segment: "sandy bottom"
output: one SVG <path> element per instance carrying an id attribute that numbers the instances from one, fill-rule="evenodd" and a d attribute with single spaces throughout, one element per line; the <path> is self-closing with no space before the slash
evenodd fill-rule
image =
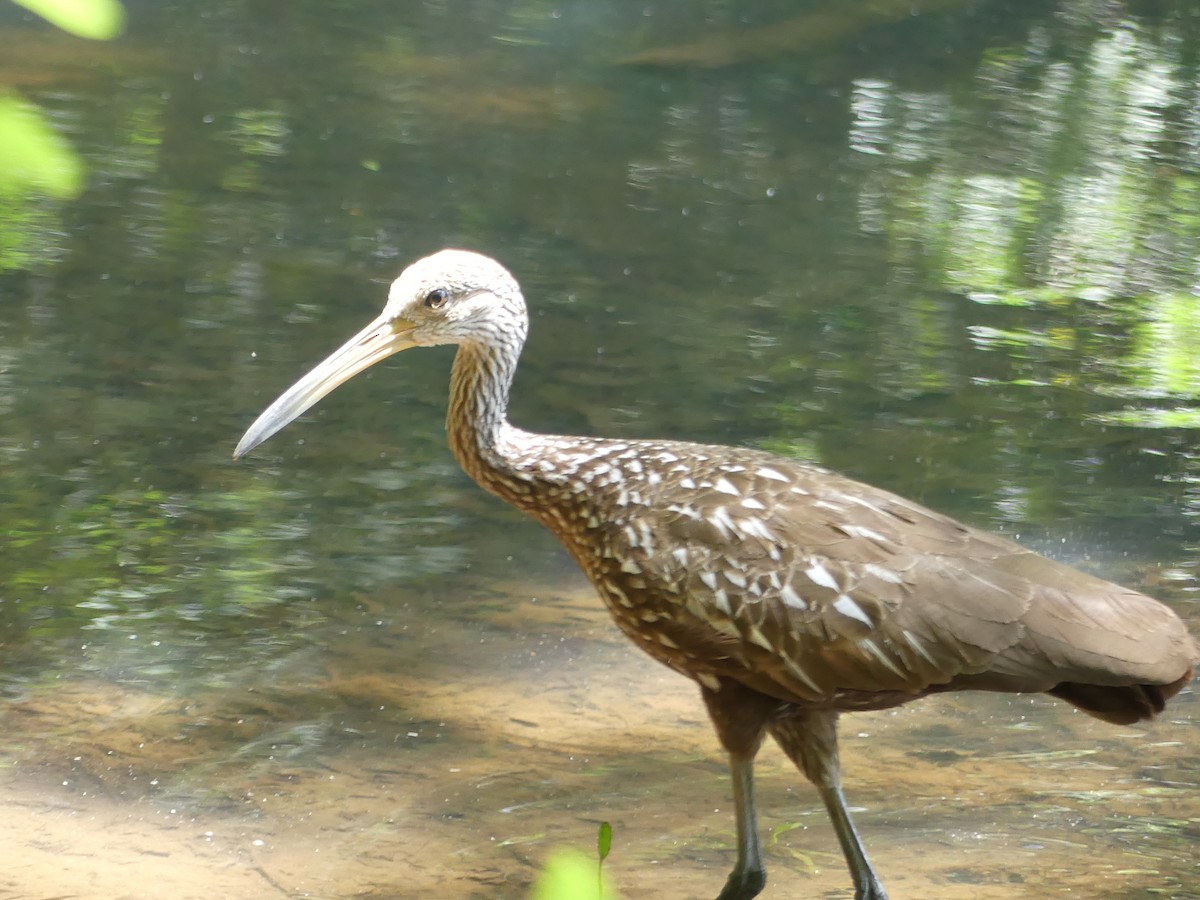
<path id="1" fill-rule="evenodd" d="M 563 595 L 514 584 L 496 592 L 505 599 L 468 624 L 440 623 L 415 635 L 399 621 L 336 631 L 320 647 L 269 667 L 250 665 L 222 686 L 183 696 L 168 685 L 63 678 L 8 705 L 3 712 L 0 899 L 272 897 L 523 898 L 550 851 L 570 845 L 590 852 L 601 820 L 611 821 L 615 838 L 606 870 L 624 898 L 712 898 L 732 863 L 733 819 L 726 765 L 693 686 L 627 647 L 586 587 Z M 1145 729 L 1112 728 L 1043 698 L 961 695 L 843 719 L 843 761 L 858 824 L 893 900 L 988 900 L 992 898 L 1200 898 L 1200 804 L 1195 697 L 1179 697 L 1162 720 Z M 774 747 L 766 747 L 759 768 L 760 819 L 766 842 L 770 897 L 852 898 L 849 879 L 816 794 Z"/>

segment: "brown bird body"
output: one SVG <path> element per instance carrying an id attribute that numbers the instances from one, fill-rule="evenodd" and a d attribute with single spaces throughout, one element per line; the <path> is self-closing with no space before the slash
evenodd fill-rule
<path id="1" fill-rule="evenodd" d="M 765 883 L 754 813 L 752 762 L 768 731 L 815 784 L 831 815 L 861 900 L 885 900 L 886 894 L 864 852 L 841 793 L 835 723 L 840 712 L 891 707 L 933 693 L 962 689 L 1051 693 L 1106 721 L 1125 724 L 1153 717 L 1190 679 L 1198 653 L 1181 620 L 1159 601 L 1088 575 L 884 491 L 804 463 L 745 448 L 673 442 L 542 435 L 517 429 L 506 420 L 507 398 L 529 320 L 517 284 L 497 262 L 467 251 L 445 251 L 414 264 L 395 281 L 384 314 L 276 401 L 249 429 L 234 455 L 256 446 L 350 376 L 400 349 L 439 343 L 458 343 L 447 423 L 451 446 L 463 469 L 485 488 L 531 515 L 556 534 L 596 587 L 622 631 L 652 656 L 698 683 L 720 739 L 730 755 L 738 823 L 738 861 L 718 900 L 754 897 Z"/>

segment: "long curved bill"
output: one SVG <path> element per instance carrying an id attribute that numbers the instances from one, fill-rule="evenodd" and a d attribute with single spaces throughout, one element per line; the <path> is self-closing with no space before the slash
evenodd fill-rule
<path id="1" fill-rule="evenodd" d="M 259 416 L 242 437 L 232 454 L 236 460 L 272 436 L 350 378 L 393 354 L 417 345 L 410 338 L 414 325 L 406 320 L 383 315 L 376 319 L 297 382 L 277 399 Z"/>

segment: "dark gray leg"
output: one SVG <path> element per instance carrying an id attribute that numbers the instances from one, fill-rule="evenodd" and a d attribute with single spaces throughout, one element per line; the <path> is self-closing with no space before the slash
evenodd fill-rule
<path id="1" fill-rule="evenodd" d="M 731 754 L 731 769 L 737 828 L 737 862 L 717 900 L 747 900 L 759 894 L 765 886 L 766 879 L 757 827 L 753 779 L 753 757 L 743 757 Z"/>
<path id="2" fill-rule="evenodd" d="M 731 682 L 723 682 L 720 690 L 715 691 L 702 687 L 702 694 L 719 738 L 730 758 L 737 831 L 737 861 L 717 900 L 750 900 L 763 890 L 766 880 L 756 822 L 753 777 L 753 761 L 762 741 L 767 722 L 779 702 Z"/>
<path id="3" fill-rule="evenodd" d="M 887 895 L 864 850 L 861 839 L 851 820 L 842 790 L 836 730 L 837 712 L 825 710 L 794 710 L 771 722 L 769 727 L 773 736 L 785 752 L 813 783 L 826 807 L 847 862 L 856 889 L 855 900 L 887 900 Z"/>

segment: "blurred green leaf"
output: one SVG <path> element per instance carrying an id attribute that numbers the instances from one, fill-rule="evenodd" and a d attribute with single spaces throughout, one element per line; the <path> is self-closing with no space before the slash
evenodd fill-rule
<path id="1" fill-rule="evenodd" d="M 535 884 L 531 896 L 533 900 L 611 900 L 616 896 L 597 879 L 596 862 L 584 854 L 574 850 L 563 850 L 555 853 L 550 857 Z"/>
<path id="2" fill-rule="evenodd" d="M 82 162 L 72 148 L 48 125 L 35 107 L 10 94 L 0 94 L 0 190 L 7 188 L 22 189 L 33 187 L 59 198 L 67 199 L 78 195 L 83 187 L 84 171 Z"/>
<path id="3" fill-rule="evenodd" d="M 83 38 L 99 40 L 109 40 L 119 35 L 123 29 L 125 21 L 124 7 L 116 0 L 14 0 L 19 4 L 67 32 Z"/>

